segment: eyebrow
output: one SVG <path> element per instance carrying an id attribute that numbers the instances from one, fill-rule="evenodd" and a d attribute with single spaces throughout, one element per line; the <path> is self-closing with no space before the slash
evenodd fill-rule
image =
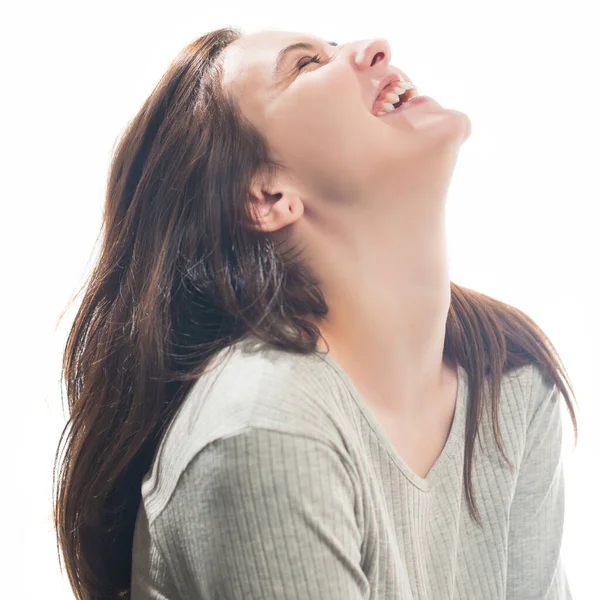
<path id="1" fill-rule="evenodd" d="M 283 49 L 278 53 L 273 74 L 274 78 L 277 75 L 281 67 L 284 57 L 289 53 L 296 50 L 300 49 L 304 49 L 314 51 L 316 46 L 306 42 L 298 42 L 293 44 L 292 44 Z M 338 46 L 338 43 L 333 41 L 329 41 L 328 44 L 334 46 Z"/>

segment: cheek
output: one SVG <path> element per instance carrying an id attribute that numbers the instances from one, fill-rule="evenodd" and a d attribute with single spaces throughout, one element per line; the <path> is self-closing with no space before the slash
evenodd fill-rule
<path id="1" fill-rule="evenodd" d="M 293 116 L 288 116 L 272 123 L 273 127 L 269 135 L 270 144 L 276 151 L 276 155 L 294 174 L 304 184 L 316 194 L 331 198 L 350 197 L 359 191 L 371 185 L 374 173 L 381 168 L 381 160 L 382 154 L 390 159 L 392 153 L 384 149 L 385 140 L 376 124 L 364 118 L 355 118 L 355 108 L 351 119 L 341 118 L 339 111 L 333 113 L 330 108 L 316 107 L 312 113 L 305 107 L 298 107 L 298 113 Z"/>
<path id="2" fill-rule="evenodd" d="M 342 94 L 335 95 L 328 91 L 306 89 L 291 98 L 284 104 L 280 104 L 269 120 L 270 137 L 277 148 L 287 155 L 298 154 L 335 164 L 338 158 L 344 163 L 352 162 L 364 158 L 364 153 L 378 144 L 379 125 L 365 107 L 361 99 Z"/>
<path id="3" fill-rule="evenodd" d="M 410 132 L 399 129 L 391 136 L 390 128 L 371 114 L 359 90 L 345 86 L 339 82 L 333 85 L 331 79 L 319 82 L 316 78 L 300 83 L 276 104 L 271 107 L 267 122 L 269 143 L 278 159 L 300 177 L 322 188 L 327 187 L 332 191 L 337 189 L 339 193 L 348 193 L 348 186 L 358 188 L 368 184 L 387 161 L 396 161 L 403 148 L 409 147 Z"/>
<path id="4" fill-rule="evenodd" d="M 331 143 L 356 123 L 362 107 L 358 105 L 359 91 L 353 87 L 347 74 L 314 68 L 313 71 L 300 74 L 297 78 L 283 94 L 279 102 L 274 106 L 273 121 L 277 121 L 278 129 L 310 141 L 315 136 L 323 144 Z M 333 135 L 334 139 L 328 139 Z"/>

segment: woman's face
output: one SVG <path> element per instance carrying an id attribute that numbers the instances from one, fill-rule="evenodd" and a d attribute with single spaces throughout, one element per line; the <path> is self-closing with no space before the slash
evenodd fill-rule
<path id="1" fill-rule="evenodd" d="M 233 95 L 242 112 L 265 137 L 275 159 L 283 163 L 301 185 L 306 198 L 321 198 L 330 201 L 359 199 L 377 194 L 378 188 L 412 180 L 417 185 L 419 167 L 448 153 L 449 148 L 457 149 L 470 134 L 470 120 L 463 113 L 443 108 L 434 99 L 385 116 L 376 116 L 372 111 L 379 85 L 386 76 L 395 74 L 419 87 L 418 76 L 411 80 L 399 68 L 390 66 L 391 48 L 384 39 L 361 41 L 338 45 L 306 34 L 268 31 L 246 35 L 229 46 L 225 51 L 224 84 L 226 91 Z M 299 47 L 283 52 L 289 46 L 300 42 L 310 44 L 312 49 Z"/>

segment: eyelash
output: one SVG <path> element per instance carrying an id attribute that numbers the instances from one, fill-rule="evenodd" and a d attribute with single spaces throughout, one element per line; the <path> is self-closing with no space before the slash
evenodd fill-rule
<path id="1" fill-rule="evenodd" d="M 321 64 L 321 55 L 317 54 L 312 57 L 309 61 L 301 65 L 300 63 L 301 61 L 298 64 L 298 70 L 300 70 L 305 67 L 309 64 L 314 62 L 315 63 Z M 302 58 L 306 58 L 308 57 L 304 57 Z"/>

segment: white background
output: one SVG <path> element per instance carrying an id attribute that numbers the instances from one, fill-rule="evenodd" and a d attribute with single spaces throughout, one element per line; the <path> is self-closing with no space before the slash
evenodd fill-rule
<path id="1" fill-rule="evenodd" d="M 215 28 L 231 25 L 249 32 L 276 29 L 310 34 L 340 43 L 385 36 L 392 46 L 392 65 L 404 70 L 421 92 L 469 115 L 474 129 L 461 151 L 448 197 L 448 227 L 451 280 L 523 309 L 544 329 L 564 361 L 579 402 L 580 441 L 573 451 L 573 431 L 564 404 L 566 503 L 563 560 L 575 600 L 597 597 L 599 517 L 600 408 L 597 378 L 600 370 L 599 284 L 600 109 L 598 21 L 592 18 L 592 2 L 446 0 L 345 3 L 332 1 L 172 2 L 22 2 L 3 9 L 0 18 L 2 184 L 0 231 L 2 269 L 3 399 L 1 448 L 2 466 L 2 596 L 8 598 L 73 598 L 59 571 L 50 519 L 52 469 L 55 446 L 66 417 L 61 410 L 60 383 L 61 354 L 78 302 L 55 327 L 68 300 L 90 270 L 95 256 L 110 156 L 114 144 L 176 54 L 190 41 Z"/>

